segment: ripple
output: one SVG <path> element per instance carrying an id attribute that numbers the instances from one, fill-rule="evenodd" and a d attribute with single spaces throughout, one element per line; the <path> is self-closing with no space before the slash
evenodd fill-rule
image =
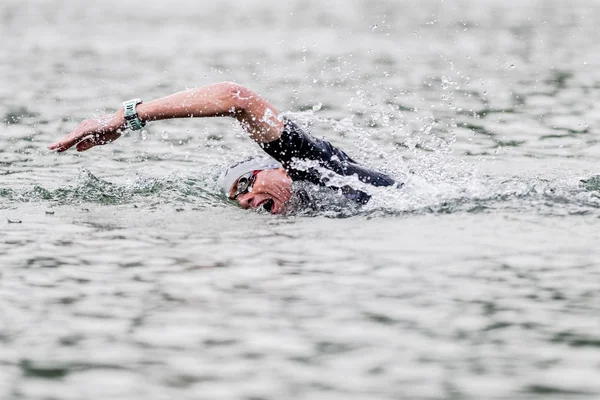
<path id="1" fill-rule="evenodd" d="M 501 0 L 450 2 L 423 0 L 414 8 L 383 0 L 360 2 L 332 0 L 328 12 L 319 1 L 287 2 L 264 0 L 205 2 L 178 0 L 148 6 L 142 0 L 97 2 L 92 8 L 76 1 L 45 0 L 28 9 L 15 0 L 2 1 L 0 35 L 11 39 L 1 45 L 0 158 L 0 397 L 26 399 L 322 399 L 472 399 L 597 398 L 600 394 L 598 335 L 600 210 L 599 65 L 595 1 L 510 3 Z M 129 133 L 115 143 L 81 153 L 52 154 L 45 147 L 87 117 L 115 111 L 132 92 L 148 101 L 185 88 L 230 79 L 247 85 L 363 163 L 387 172 L 406 184 L 402 190 L 374 190 L 372 202 L 359 208 L 330 193 L 313 190 L 313 205 L 279 216 L 243 210 L 222 199 L 214 180 L 227 161 L 260 152 L 235 122 L 223 119 L 156 121 L 144 137 Z"/>

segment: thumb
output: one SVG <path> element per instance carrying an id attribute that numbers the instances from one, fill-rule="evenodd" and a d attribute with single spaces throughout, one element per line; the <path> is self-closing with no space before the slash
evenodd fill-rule
<path id="1" fill-rule="evenodd" d="M 95 140 L 90 138 L 91 139 L 87 139 L 80 142 L 76 145 L 76 149 L 80 152 L 85 151 L 96 145 Z"/>
<path id="2" fill-rule="evenodd" d="M 121 136 L 121 132 L 111 132 L 113 133 L 108 133 L 100 135 L 96 135 L 93 137 L 88 138 L 82 141 L 77 144 L 76 149 L 81 152 L 81 151 L 85 151 L 97 145 L 102 145 L 106 144 L 111 143 L 117 139 Z"/>

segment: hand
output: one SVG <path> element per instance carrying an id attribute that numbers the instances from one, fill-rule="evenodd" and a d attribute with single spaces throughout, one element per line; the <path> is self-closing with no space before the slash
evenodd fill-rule
<path id="1" fill-rule="evenodd" d="M 97 145 L 102 145 L 113 142 L 121 136 L 123 130 L 126 126 L 122 111 L 111 115 L 103 116 L 97 119 L 87 119 L 81 122 L 79 126 L 70 133 L 60 140 L 50 145 L 48 149 L 60 152 L 66 151 L 75 144 L 78 151 L 85 151 Z"/>

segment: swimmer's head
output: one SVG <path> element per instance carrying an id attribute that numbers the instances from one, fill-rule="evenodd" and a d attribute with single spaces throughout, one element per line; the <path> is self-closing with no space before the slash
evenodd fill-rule
<path id="1" fill-rule="evenodd" d="M 219 179 L 222 190 L 228 198 L 236 201 L 245 209 L 261 207 L 274 214 L 283 213 L 286 203 L 291 199 L 291 179 L 280 163 L 270 157 L 264 156 L 260 157 L 252 157 L 228 166 Z"/>

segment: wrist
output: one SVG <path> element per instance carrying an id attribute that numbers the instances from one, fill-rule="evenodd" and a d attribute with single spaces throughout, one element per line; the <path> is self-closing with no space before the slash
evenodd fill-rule
<path id="1" fill-rule="evenodd" d="M 139 103 L 141 104 L 138 104 L 136 109 L 139 119 L 145 123 L 153 120 L 151 116 L 148 111 L 149 109 L 148 104 L 144 103 Z"/>
<path id="2" fill-rule="evenodd" d="M 134 98 L 123 102 L 123 116 L 125 120 L 126 124 L 128 128 L 134 131 L 143 129 L 145 123 L 139 116 L 137 110 L 137 105 L 142 104 L 142 100 L 138 98 Z"/>
<path id="3" fill-rule="evenodd" d="M 120 110 L 114 113 L 111 120 L 111 125 L 114 130 L 122 130 L 127 129 L 127 125 L 126 121 L 124 117 L 124 111 L 125 110 L 121 109 Z"/>

